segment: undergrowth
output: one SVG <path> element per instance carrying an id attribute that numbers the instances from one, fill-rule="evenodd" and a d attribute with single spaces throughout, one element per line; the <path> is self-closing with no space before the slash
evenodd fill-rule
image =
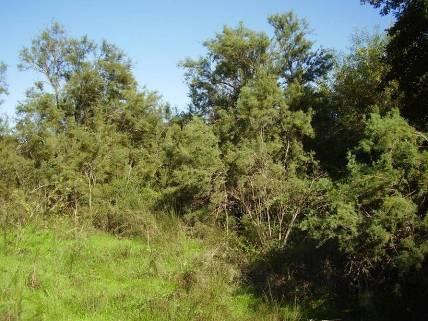
<path id="1" fill-rule="evenodd" d="M 239 265 L 228 257 L 231 250 L 222 234 L 212 228 L 207 228 L 202 231 L 189 230 L 177 218 L 154 219 L 150 232 L 140 237 L 119 237 L 88 227 L 74 226 L 70 221 L 57 219 L 47 222 L 30 224 L 9 229 L 1 241 L 0 252 L 0 321 L 34 320 L 89 320 L 93 321 L 148 320 L 268 320 L 289 321 L 302 320 L 302 314 L 296 306 L 286 307 L 273 304 L 257 297 L 242 284 Z"/>

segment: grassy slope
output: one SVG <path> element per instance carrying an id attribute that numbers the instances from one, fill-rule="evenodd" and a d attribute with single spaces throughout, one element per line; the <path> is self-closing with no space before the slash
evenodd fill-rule
<path id="1" fill-rule="evenodd" d="M 0 241 L 0 320 L 98 320 L 102 321 L 137 320 L 299 320 L 299 313 L 290 309 L 269 308 L 247 291 L 239 287 L 238 269 L 224 258 L 224 242 L 209 241 L 188 237 L 179 223 L 161 227 L 149 244 L 143 239 L 122 239 L 94 230 L 78 230 L 65 223 L 54 222 L 49 228 L 34 224 L 8 232 L 6 247 L 4 240 Z"/>

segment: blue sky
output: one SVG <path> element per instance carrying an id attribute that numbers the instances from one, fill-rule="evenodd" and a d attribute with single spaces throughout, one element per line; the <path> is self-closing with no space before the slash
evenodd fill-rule
<path id="1" fill-rule="evenodd" d="M 30 44 L 31 40 L 53 20 L 60 22 L 72 36 L 80 36 L 86 34 L 92 39 L 97 40 L 107 39 L 120 47 L 128 54 L 135 64 L 134 73 L 140 85 L 157 91 L 162 94 L 165 100 L 180 108 L 184 108 L 188 103 L 186 86 L 184 83 L 183 70 L 177 67 L 178 62 L 187 57 L 197 57 L 205 52 L 202 43 L 227 25 L 235 26 L 240 20 L 254 30 L 271 32 L 266 20 L 268 15 L 292 10 L 300 17 L 305 17 L 313 30 L 312 38 L 316 40 L 318 45 L 342 51 L 346 51 L 350 45 L 351 34 L 357 30 L 366 29 L 371 31 L 377 28 L 382 31 L 392 23 L 392 17 L 381 17 L 373 7 L 360 5 L 359 0 L 219 0 L 215 1 L 201 0 L 123 0 L 119 1 L 101 0 L 2 0 L 0 15 L 0 60 L 6 63 L 9 67 L 7 76 L 9 84 L 10 95 L 5 98 L 4 104 L 0 106 L 0 113 L 13 114 L 17 102 L 23 100 L 26 91 L 39 76 L 30 72 L 19 72 L 16 66 L 19 62 L 18 53 L 21 48 Z"/>

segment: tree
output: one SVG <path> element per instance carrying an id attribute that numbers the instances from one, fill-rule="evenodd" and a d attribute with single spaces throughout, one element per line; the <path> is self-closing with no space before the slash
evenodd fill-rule
<path id="1" fill-rule="evenodd" d="M 402 115 L 421 130 L 427 130 L 428 126 L 428 105 L 425 98 L 428 93 L 428 71 L 426 67 L 428 64 L 428 0 L 388 0 L 386 1 L 370 1 L 368 2 L 376 7 L 382 7 L 382 14 L 386 14 L 394 10 L 397 20 L 392 27 L 388 29 L 388 33 L 390 40 L 386 48 L 386 56 L 385 61 L 391 66 L 390 70 L 386 76 L 385 81 L 397 80 L 399 84 L 399 88 L 404 94 L 403 100 L 401 106 Z"/>
<path id="2" fill-rule="evenodd" d="M 315 81 L 326 76 L 333 64 L 332 58 L 332 53 L 328 50 L 323 49 L 313 50 L 314 42 L 310 41 L 307 37 L 310 32 L 308 24 L 306 20 L 297 18 L 292 11 L 284 14 L 279 14 L 273 15 L 268 18 L 269 24 L 273 27 L 275 36 L 271 44 L 271 52 L 275 73 L 278 74 L 281 80 L 284 84 L 289 85 L 295 82 L 304 85 Z"/>
<path id="3" fill-rule="evenodd" d="M 387 80 L 397 80 L 401 90 L 404 94 L 402 106 L 402 114 L 406 118 L 419 129 L 428 130 L 428 104 L 425 98 L 428 94 L 428 39 L 427 35 L 428 31 L 428 0 L 415 0 L 406 5 L 398 17 L 397 21 L 388 31 L 391 38 L 386 49 L 386 61 L 392 67 L 387 76 Z"/>
<path id="4" fill-rule="evenodd" d="M 248 29 L 242 23 L 236 28 L 225 27 L 222 33 L 217 34 L 215 39 L 211 39 L 203 43 L 209 52 L 208 55 L 197 60 L 187 59 L 181 64 L 186 70 L 186 79 L 189 85 L 189 94 L 191 101 L 190 111 L 193 113 L 210 117 L 215 120 L 216 114 L 216 109 L 222 108 L 225 109 L 232 108 L 238 97 L 241 88 L 252 78 L 259 67 L 268 63 L 269 57 L 268 53 L 269 39 L 264 33 L 258 33 Z"/>
<path id="5" fill-rule="evenodd" d="M 208 54 L 198 60 L 187 59 L 182 65 L 186 70 L 186 77 L 189 87 L 189 95 L 191 99 L 190 112 L 208 116 L 215 121 L 218 110 L 229 110 L 235 107 L 240 91 L 249 81 L 255 77 L 260 69 L 264 69 L 277 76 L 279 81 L 286 87 L 296 83 L 302 86 L 310 85 L 326 75 L 332 65 L 332 56 L 329 50 L 313 50 L 313 43 L 306 38 L 309 31 L 306 21 L 298 19 L 292 12 L 279 15 L 272 15 L 268 20 L 274 30 L 275 36 L 271 39 L 264 33 L 260 33 L 247 29 L 242 23 L 236 28 L 225 27 L 222 33 L 216 35 L 215 39 L 208 40 L 204 44 L 208 50 Z"/>
<path id="6" fill-rule="evenodd" d="M 73 72 L 75 72 L 84 65 L 84 61 L 89 53 L 93 52 L 95 45 L 86 38 L 88 37 L 83 37 L 80 41 L 68 38 L 63 28 L 60 24 L 55 22 L 48 28 L 41 33 L 39 37 L 33 40 L 31 47 L 22 49 L 20 53 L 21 62 L 19 66 L 21 70 L 26 70 L 30 69 L 39 72 L 45 76 L 54 93 L 56 104 L 59 105 L 64 82 L 68 80 Z"/>
<path id="7" fill-rule="evenodd" d="M 324 212 L 312 212 L 301 225 L 316 239 L 327 246 L 337 245 L 338 251 L 336 255 L 345 257 L 345 270 L 351 286 L 361 292 L 372 293 L 375 298 L 383 298 L 372 302 L 376 307 L 378 319 L 400 319 L 404 317 L 414 319 L 426 315 L 424 300 L 411 292 L 417 289 L 425 290 L 427 285 L 423 275 L 427 267 L 428 247 L 427 237 L 428 191 L 428 168 L 427 135 L 414 129 L 399 114 L 397 109 L 383 117 L 374 113 L 367 121 L 364 135 L 357 148 L 348 157 L 348 175 L 331 190 L 329 205 Z"/>
<path id="8" fill-rule="evenodd" d="M 31 47 L 22 49 L 20 53 L 21 62 L 19 66 L 22 71 L 30 69 L 40 73 L 45 77 L 52 90 L 57 110 L 63 112 L 63 117 L 73 117 L 77 123 L 84 123 L 90 126 L 91 120 L 95 115 L 96 110 L 100 111 L 99 105 L 103 104 L 103 113 L 117 113 L 117 109 L 123 106 L 127 99 L 127 95 L 136 91 L 136 83 L 131 72 L 132 65 L 126 55 L 117 47 L 105 41 L 98 46 L 86 36 L 77 39 L 69 37 L 59 23 L 54 23 L 32 41 Z M 34 92 L 49 94 L 44 87 L 43 82 L 36 82 Z"/>
<path id="9" fill-rule="evenodd" d="M 361 0 L 362 3 L 367 3 L 367 2 L 376 8 L 381 8 L 381 13 L 384 15 L 388 14 L 390 11 L 394 11 L 399 12 L 403 10 L 405 6 L 409 4 L 412 0 Z"/>
<path id="10" fill-rule="evenodd" d="M 38 82 L 28 92 L 26 100 L 17 107 L 18 119 L 15 132 L 19 142 L 19 154 L 33 164 L 32 184 L 45 213 L 71 213 L 77 219 L 86 211 L 99 226 L 110 227 L 115 230 L 121 225 L 120 220 L 113 224 L 110 212 L 120 212 L 116 207 L 123 203 L 127 192 L 133 195 L 153 186 L 155 180 L 154 176 L 162 161 L 156 154 L 161 147 L 161 135 L 165 129 L 164 118 L 164 105 L 157 94 L 145 90 L 139 91 L 132 73 L 130 61 L 120 49 L 104 41 L 99 47 L 86 37 L 77 39 L 68 37 L 62 27 L 55 23 L 34 40 L 31 47 L 21 50 L 22 69 L 30 69 L 42 72 L 52 88 L 53 94 Z"/>
<path id="11" fill-rule="evenodd" d="M 171 206 L 181 213 L 186 211 L 199 209 L 211 203 L 215 199 L 216 186 L 221 185 L 224 173 L 223 165 L 220 159 L 220 154 L 217 137 L 214 134 L 211 127 L 207 125 L 199 118 L 194 118 L 182 127 L 178 124 L 172 124 L 168 129 L 163 146 L 164 158 L 164 162 L 159 174 L 160 178 L 160 185 L 163 190 L 161 200 L 162 204 Z"/>
<path id="12" fill-rule="evenodd" d="M 346 153 L 356 147 L 362 137 L 365 127 L 365 120 L 372 112 L 377 112 L 383 115 L 394 107 L 399 105 L 398 99 L 394 97 L 397 92 L 397 85 L 392 83 L 387 86 L 383 85 L 384 78 L 390 69 L 383 59 L 387 42 L 384 36 L 377 34 L 371 35 L 365 32 L 355 33 L 353 40 L 353 44 L 349 53 L 337 61 L 330 78 L 327 82 L 323 82 L 318 90 L 316 99 L 312 102 L 314 113 L 312 125 L 315 131 L 315 137 L 307 144 L 309 148 L 314 149 L 323 167 L 336 176 L 342 174 L 346 166 Z"/>
<path id="13" fill-rule="evenodd" d="M 224 198 L 218 205 L 218 210 L 224 214 L 227 222 L 230 215 L 245 227 L 250 240 L 266 249 L 273 247 L 285 247 L 292 231 L 309 205 L 318 195 L 315 190 L 319 177 L 316 161 L 303 148 L 303 139 L 312 135 L 311 113 L 306 106 L 298 106 L 298 98 L 313 91 L 316 82 L 325 77 L 331 65 L 331 54 L 327 51 L 312 49 L 313 43 L 307 39 L 308 27 L 306 21 L 297 19 L 293 13 L 270 16 L 269 21 L 274 30 L 274 36 L 271 40 L 265 34 L 252 31 L 240 24 L 235 30 L 227 27 L 216 38 L 205 42 L 209 54 L 195 61 L 188 59 L 183 65 L 186 69 L 192 103 L 190 113 L 202 114 L 218 136 L 222 159 L 225 165 L 225 181 L 219 192 Z"/>
<path id="14" fill-rule="evenodd" d="M 425 217 L 427 213 L 428 205 L 426 199 L 428 188 L 426 177 L 428 165 L 428 155 L 424 148 L 427 141 L 426 136 L 408 125 L 404 119 L 399 116 L 397 110 L 383 117 L 373 113 L 367 123 L 363 138 L 360 142 L 358 148 L 349 156 L 348 165 L 349 175 L 339 186 L 340 194 L 338 202 L 342 204 L 336 207 L 335 214 L 327 217 L 321 224 L 326 226 L 331 223 L 330 227 L 335 229 L 329 236 L 343 238 L 338 242 L 344 251 L 352 251 L 353 262 L 350 262 L 349 269 L 356 268 L 355 273 L 368 273 L 378 264 L 385 262 L 391 262 L 398 265 L 406 262 L 400 262 L 400 255 L 410 255 L 409 251 L 417 250 L 407 248 L 408 242 L 407 238 L 411 238 L 414 245 L 418 244 L 414 238 L 418 236 L 418 226 L 423 229 Z M 408 256 L 406 264 L 416 265 L 420 256 L 414 252 L 415 256 L 413 261 Z M 419 238 L 420 245 L 424 244 L 423 238 Z M 315 233 L 321 233 L 322 229 L 317 229 Z M 342 217 L 346 212 L 349 219 Z M 349 208 L 349 212 L 344 211 Z"/>

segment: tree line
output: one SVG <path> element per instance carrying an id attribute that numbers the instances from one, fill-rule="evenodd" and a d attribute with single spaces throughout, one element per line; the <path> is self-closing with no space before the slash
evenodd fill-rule
<path id="1" fill-rule="evenodd" d="M 281 300 L 293 299 L 320 308 L 331 307 L 349 319 L 396 320 L 422 320 L 428 317 L 425 305 L 428 298 L 428 109 L 426 100 L 428 87 L 428 1 L 424 0 L 365 0 L 385 14 L 394 13 L 397 21 L 383 34 L 356 33 L 350 53 L 340 56 L 330 49 L 317 48 L 309 38 L 309 24 L 290 12 L 268 17 L 273 36 L 249 29 L 242 23 L 235 27 L 226 27 L 204 43 L 206 54 L 196 59 L 188 58 L 181 63 L 189 90 L 190 106 L 185 112 L 174 112 L 158 93 L 139 87 L 132 73 L 132 63 L 123 51 L 107 41 L 95 43 L 86 36 L 71 38 L 59 23 L 53 23 L 20 52 L 20 69 L 39 72 L 44 78 L 27 91 L 25 100 L 18 104 L 16 125 L 10 127 L 4 119 L 0 124 L 0 210 L 4 235 L 11 226 L 28 222 L 34 217 L 45 218 L 68 216 L 78 224 L 88 224 L 119 235 L 137 235 L 142 232 L 149 212 L 174 211 L 190 224 L 201 223 L 219 225 L 228 236 L 237 238 L 256 266 L 247 276 L 262 290 L 267 288 Z M 6 66 L 0 66 L 0 94 L 7 94 Z"/>

